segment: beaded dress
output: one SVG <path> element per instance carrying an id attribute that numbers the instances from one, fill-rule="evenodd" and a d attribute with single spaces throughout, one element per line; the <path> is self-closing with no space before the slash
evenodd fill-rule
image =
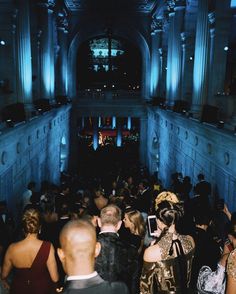
<path id="1" fill-rule="evenodd" d="M 191 270 L 192 262 L 194 255 L 194 247 L 189 237 L 187 236 L 177 234 L 177 239 L 173 240 L 173 233 L 168 232 L 159 240 L 158 244 L 161 250 L 161 260 L 154 262 L 144 262 L 143 267 L 142 273 L 140 281 L 140 294 L 182 294 L 189 293 L 189 287 L 191 275 Z"/>

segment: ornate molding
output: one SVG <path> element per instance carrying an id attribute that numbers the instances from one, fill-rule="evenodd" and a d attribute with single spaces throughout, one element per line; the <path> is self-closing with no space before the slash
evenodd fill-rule
<path id="1" fill-rule="evenodd" d="M 60 29 L 64 31 L 64 32 L 68 31 L 68 26 L 69 26 L 68 22 L 67 15 L 66 11 L 63 8 L 63 11 L 60 11 L 57 16 L 57 25 L 58 29 Z"/>
<path id="2" fill-rule="evenodd" d="M 151 34 L 153 35 L 158 32 L 162 32 L 163 30 L 163 19 L 161 18 L 155 19 L 157 18 L 153 18 L 152 20 L 151 27 Z"/>
<path id="3" fill-rule="evenodd" d="M 53 10 L 55 6 L 56 5 L 55 0 L 39 0 L 38 2 L 38 6 L 46 8 L 49 10 Z"/>

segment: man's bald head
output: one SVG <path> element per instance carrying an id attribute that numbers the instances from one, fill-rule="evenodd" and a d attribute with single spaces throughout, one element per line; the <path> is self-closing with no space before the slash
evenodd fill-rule
<path id="1" fill-rule="evenodd" d="M 85 258 L 94 257 L 95 253 L 96 241 L 96 232 L 94 226 L 90 222 L 83 220 L 74 220 L 76 221 L 71 221 L 66 224 L 63 228 L 60 234 L 60 240 L 61 248 L 68 259 L 74 260 L 80 258 Z"/>

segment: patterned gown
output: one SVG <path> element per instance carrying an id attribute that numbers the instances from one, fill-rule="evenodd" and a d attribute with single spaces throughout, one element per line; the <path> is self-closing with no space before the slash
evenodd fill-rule
<path id="1" fill-rule="evenodd" d="M 191 275 L 191 270 L 192 262 L 194 255 L 194 248 L 192 243 L 188 237 L 183 235 L 177 235 L 178 247 L 182 248 L 183 254 L 175 256 L 173 256 L 173 249 L 172 251 L 173 243 L 173 233 L 168 233 L 157 243 L 161 249 L 161 254 L 162 260 L 155 262 L 144 262 L 143 266 L 142 275 L 140 281 L 140 294 L 183 294 L 188 293 L 188 291 Z M 184 284 L 184 290 L 182 289 Z"/>

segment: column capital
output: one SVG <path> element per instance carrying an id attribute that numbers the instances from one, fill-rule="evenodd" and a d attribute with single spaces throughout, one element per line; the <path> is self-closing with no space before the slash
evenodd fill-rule
<path id="1" fill-rule="evenodd" d="M 152 19 L 151 28 L 151 34 L 154 35 L 159 32 L 162 32 L 163 30 L 163 19 L 161 18 L 154 18 Z"/>
<path id="2" fill-rule="evenodd" d="M 68 31 L 68 23 L 67 14 L 65 10 L 61 11 L 57 14 L 57 28 L 62 31 L 64 32 Z"/>
<path id="3" fill-rule="evenodd" d="M 214 32 L 215 28 L 215 20 L 216 22 L 215 12 L 213 11 L 214 12 L 209 12 L 208 15 L 208 19 L 210 27 L 210 31 L 213 30 Z"/>
<path id="4" fill-rule="evenodd" d="M 38 4 L 39 7 L 45 8 L 49 10 L 49 11 L 53 11 L 54 8 L 56 4 L 55 5 L 55 0 L 39 0 L 37 4 Z"/>
<path id="5" fill-rule="evenodd" d="M 167 11 L 168 9 L 169 13 L 173 13 L 176 10 L 182 9 L 186 7 L 186 0 L 166 0 Z"/>

